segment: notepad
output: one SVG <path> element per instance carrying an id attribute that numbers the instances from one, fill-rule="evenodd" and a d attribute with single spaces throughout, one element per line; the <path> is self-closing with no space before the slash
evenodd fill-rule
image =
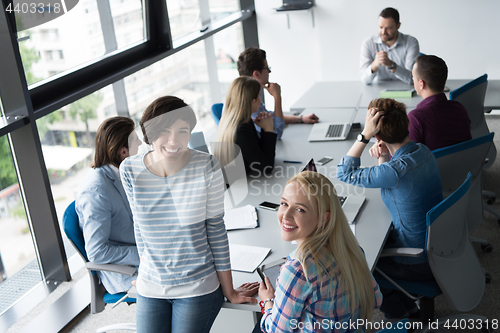
<path id="1" fill-rule="evenodd" d="M 255 228 L 259 226 L 256 208 L 250 205 L 248 205 L 241 207 L 232 209 L 225 211 L 224 220 L 226 226 L 226 230 L 246 229 L 251 228 Z"/>
<path id="2" fill-rule="evenodd" d="M 385 89 L 380 92 L 380 98 L 411 98 L 413 95 L 414 89 L 404 90 L 397 90 Z"/>
<path id="3" fill-rule="evenodd" d="M 271 248 L 262 247 L 246 245 L 231 244 L 229 245 L 230 253 L 231 269 L 235 271 L 239 271 L 251 273 L 255 271 L 255 270 L 263 261 L 272 250 Z"/>

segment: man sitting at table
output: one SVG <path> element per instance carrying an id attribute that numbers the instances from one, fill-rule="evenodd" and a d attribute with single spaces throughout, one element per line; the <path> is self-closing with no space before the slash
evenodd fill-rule
<path id="1" fill-rule="evenodd" d="M 435 157 L 425 145 L 411 141 L 408 135 L 408 121 L 405 105 L 392 99 L 377 99 L 370 102 L 365 122 L 365 126 L 358 139 L 338 164 L 337 178 L 345 183 L 368 188 L 380 188 L 382 199 L 391 214 L 393 227 L 383 248 L 409 247 L 414 248 L 425 248 L 426 226 L 426 215 L 429 210 L 442 201 L 442 190 L 439 169 Z M 390 277 L 407 280 L 425 280 L 434 278 L 425 254 L 418 257 L 381 257 L 376 266 Z M 418 317 L 418 308 L 416 303 L 398 290 L 381 288 L 383 295 L 383 302 L 380 309 L 388 318 Z M 378 159 L 379 165 L 370 167 L 360 167 L 360 157 L 369 141 L 374 135 L 378 140 L 370 150 L 370 154 Z"/>
<path id="2" fill-rule="evenodd" d="M 240 76 L 251 76 L 257 80 L 261 85 L 262 88 L 267 90 L 273 97 L 275 103 L 274 112 L 271 112 L 266 109 L 264 104 L 262 101 L 258 111 L 252 114 L 252 118 L 255 119 L 260 112 L 268 112 L 273 115 L 274 127 L 274 131 L 277 135 L 277 139 L 281 139 L 284 128 L 286 124 L 297 123 L 317 123 L 319 119 L 315 114 L 292 116 L 287 116 L 283 115 L 282 106 L 281 89 L 280 84 L 269 82 L 269 74 L 271 73 L 271 69 L 268 65 L 265 51 L 256 47 L 250 47 L 245 50 L 239 55 L 237 63 L 238 72 Z M 256 129 L 259 135 L 261 129 L 260 127 L 256 125 Z M 261 95 L 261 100 L 263 100 L 263 89 Z"/>
<path id="3" fill-rule="evenodd" d="M 441 58 L 431 55 L 422 55 L 417 58 L 412 71 L 414 87 L 417 94 L 423 98 L 424 100 L 418 104 L 416 108 L 408 114 L 409 122 L 409 136 L 413 141 L 425 144 L 429 149 L 433 150 L 466 141 L 471 139 L 470 122 L 467 111 L 462 104 L 457 101 L 448 100 L 444 92 L 448 71 L 446 63 Z"/>
<path id="4" fill-rule="evenodd" d="M 410 35 L 406 35 L 398 31 L 401 24 L 399 21 L 399 13 L 395 8 L 388 7 L 381 12 L 378 19 L 379 35 L 375 35 L 363 41 L 361 48 L 360 63 L 360 74 L 362 82 L 368 84 L 372 83 L 375 78 L 378 80 L 400 80 L 408 84 L 412 84 L 411 72 L 415 59 L 420 55 L 418 40 Z"/>

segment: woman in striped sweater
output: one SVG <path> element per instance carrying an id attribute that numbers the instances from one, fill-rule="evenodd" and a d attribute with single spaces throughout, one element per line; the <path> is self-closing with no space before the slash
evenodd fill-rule
<path id="1" fill-rule="evenodd" d="M 191 132 L 197 122 L 193 110 L 177 97 L 166 96 L 157 99 L 147 107 L 140 121 L 145 143 L 152 145 L 153 150 L 127 159 L 120 166 L 121 177 L 133 214 L 136 241 L 141 259 L 137 282 L 137 332 L 208 332 L 222 305 L 224 295 L 231 303 L 257 302 L 252 296 L 258 288 L 257 284 L 246 284 L 235 290 L 232 281 L 228 242 L 223 217 L 224 182 L 218 161 L 212 155 L 187 148 Z"/>

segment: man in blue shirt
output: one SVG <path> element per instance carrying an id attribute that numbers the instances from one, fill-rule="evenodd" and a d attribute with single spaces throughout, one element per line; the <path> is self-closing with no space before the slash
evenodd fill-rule
<path id="1" fill-rule="evenodd" d="M 261 85 L 263 89 L 265 89 L 273 96 L 275 103 L 274 112 L 267 111 L 264 104 L 262 101 L 258 111 L 251 115 L 255 120 L 260 112 L 268 112 L 273 115 L 274 127 L 274 131 L 277 135 L 277 139 L 281 139 L 281 138 L 285 125 L 293 123 L 317 123 L 319 119 L 315 114 L 292 116 L 283 116 L 281 92 L 281 87 L 276 83 L 269 82 L 269 74 L 271 73 L 271 69 L 268 65 L 266 58 L 266 52 L 256 47 L 249 47 L 238 56 L 237 67 L 240 76 L 251 76 L 257 80 Z M 255 126 L 259 135 L 260 133 L 260 126 Z M 260 98 L 263 100 L 263 90 Z"/>
<path id="2" fill-rule="evenodd" d="M 92 168 L 86 176 L 76 197 L 76 209 L 79 220 L 79 224 L 84 236 L 85 248 L 89 261 L 96 264 L 111 264 L 128 265 L 138 267 L 140 262 L 136 244 L 131 210 L 119 176 L 118 166 L 128 156 L 135 155 L 141 142 L 134 131 L 134 123 L 130 118 L 117 116 L 107 119 L 101 124 L 96 133 L 94 162 Z M 137 278 L 111 272 L 96 272 L 108 293 L 113 294 L 129 290 L 132 286 L 131 282 Z"/>
<path id="3" fill-rule="evenodd" d="M 435 157 L 425 145 L 415 143 L 409 139 L 408 122 L 405 105 L 392 99 L 376 99 L 370 103 L 365 122 L 365 128 L 351 148 L 338 164 L 337 177 L 341 181 L 357 186 L 371 188 L 381 188 L 381 196 L 392 217 L 393 227 L 384 248 L 404 247 L 425 248 L 426 226 L 426 215 L 429 210 L 442 201 L 442 191 L 440 175 Z M 418 257 L 384 257 L 379 259 L 377 267 L 391 277 L 409 280 L 424 280 L 433 278 L 425 253 Z M 381 310 L 389 318 L 402 318 L 417 314 L 418 306 L 400 291 L 381 288 L 384 298 Z M 378 140 L 370 150 L 370 154 L 379 160 L 378 166 L 360 168 L 360 157 L 373 135 Z"/>

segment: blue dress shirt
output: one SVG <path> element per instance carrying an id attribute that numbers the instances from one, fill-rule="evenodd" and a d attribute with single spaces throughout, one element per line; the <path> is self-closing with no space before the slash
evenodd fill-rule
<path id="1" fill-rule="evenodd" d="M 90 262 L 97 264 L 113 264 L 139 266 L 139 256 L 135 241 L 132 213 L 120 179 L 110 166 L 103 166 L 89 171 L 77 195 L 76 202 L 76 209 L 79 219 L 80 227 L 83 231 L 86 251 Z M 138 278 L 111 272 L 96 272 L 107 291 L 113 294 L 129 290 L 132 286 L 130 282 Z"/>
<path id="2" fill-rule="evenodd" d="M 398 149 L 389 161 L 378 166 L 359 168 L 361 159 L 345 155 L 339 163 L 337 171 L 337 178 L 345 183 L 368 188 L 381 188 L 382 199 L 390 212 L 394 228 L 390 235 L 390 247 L 412 247 L 425 249 L 426 229 L 426 213 L 442 200 L 442 189 L 439 171 L 435 157 L 425 145 L 411 142 Z M 410 257 L 393 257 L 394 261 L 406 264 L 428 263 L 426 254 L 416 258 Z"/>

